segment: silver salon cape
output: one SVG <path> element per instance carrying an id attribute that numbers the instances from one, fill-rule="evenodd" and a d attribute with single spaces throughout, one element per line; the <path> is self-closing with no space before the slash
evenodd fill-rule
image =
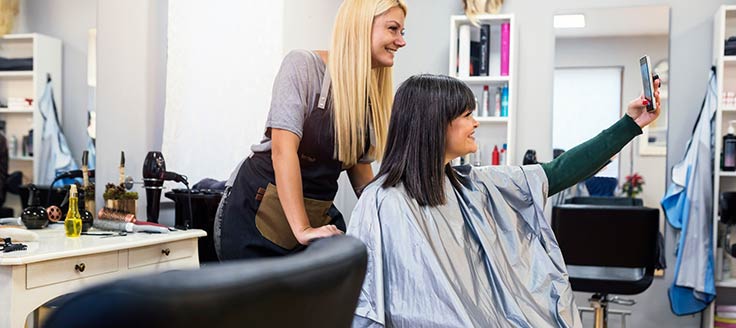
<path id="1" fill-rule="evenodd" d="M 43 94 L 38 101 L 38 108 L 43 119 L 43 126 L 40 150 L 40 154 L 34 154 L 39 160 L 39 166 L 38 183 L 43 184 L 50 185 L 57 175 L 70 170 L 76 170 L 78 167 L 72 155 L 64 134 L 61 129 L 57 112 L 53 93 L 52 82 L 48 80 Z"/>
<path id="2" fill-rule="evenodd" d="M 715 299 L 716 293 L 714 271 L 712 220 L 713 216 L 712 152 L 713 124 L 718 102 L 717 95 L 718 87 L 715 72 L 712 70 L 706 96 L 683 160 L 673 166 L 670 183 L 667 192 L 661 202 L 668 221 L 675 229 L 681 230 L 677 248 L 677 258 L 673 283 L 668 292 L 672 311 L 678 315 L 687 315 L 702 311 Z"/>
<path id="3" fill-rule="evenodd" d="M 377 180 L 364 190 L 351 216 L 348 233 L 360 239 L 366 244 L 369 256 L 367 271 L 352 327 L 582 327 L 559 247 L 543 212 L 548 190 L 547 178 L 540 165 L 519 167 L 496 166 L 477 168 L 466 166 L 456 168 L 463 188 L 456 190 L 444 176 L 447 204 L 438 207 L 419 206 L 406 192 L 402 185 L 385 189 L 379 187 L 383 179 Z"/>

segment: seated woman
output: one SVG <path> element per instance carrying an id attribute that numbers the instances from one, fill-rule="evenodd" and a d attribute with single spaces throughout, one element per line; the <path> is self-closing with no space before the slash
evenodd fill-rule
<path id="1" fill-rule="evenodd" d="M 547 197 L 573 185 L 597 170 L 659 114 L 658 81 L 655 85 L 656 112 L 646 112 L 644 98 L 632 100 L 623 118 L 594 138 L 572 149 L 550 163 L 524 166 L 450 167 L 449 162 L 455 158 L 477 150 L 474 131 L 478 124 L 472 115 L 476 100 L 470 89 L 460 81 L 446 76 L 420 75 L 410 78 L 400 86 L 395 97 L 384 158 L 375 180 L 365 188 L 352 215 L 347 233 L 362 240 L 367 246 L 369 257 L 367 273 L 361 292 L 353 327 L 580 327 L 581 323 L 574 301 L 564 262 L 553 232 L 544 217 L 543 208 Z"/>

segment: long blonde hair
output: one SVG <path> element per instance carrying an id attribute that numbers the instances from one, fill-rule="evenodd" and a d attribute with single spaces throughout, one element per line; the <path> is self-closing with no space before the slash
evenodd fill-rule
<path id="1" fill-rule="evenodd" d="M 15 19 L 19 12 L 19 0 L 0 0 L 0 37 L 12 32 L 15 21 Z"/>
<path id="2" fill-rule="evenodd" d="M 332 80 L 333 119 L 335 130 L 335 146 L 337 150 L 337 158 L 346 166 L 351 166 L 358 162 L 358 157 L 365 151 L 367 130 L 365 126 L 370 103 L 370 110 L 376 142 L 375 147 L 370 148 L 369 155 L 375 158 L 380 158 L 384 150 L 392 102 L 392 67 L 372 68 L 371 51 L 371 32 L 374 18 L 397 6 L 401 8 L 406 16 L 407 9 L 403 0 L 345 0 L 340 6 L 334 24 L 328 67 Z"/>

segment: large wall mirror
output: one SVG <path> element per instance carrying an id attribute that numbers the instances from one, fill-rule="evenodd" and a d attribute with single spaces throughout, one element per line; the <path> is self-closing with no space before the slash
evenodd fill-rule
<path id="1" fill-rule="evenodd" d="M 620 188 L 628 176 L 635 173 L 643 177 L 645 182 L 642 193 L 635 196 L 642 199 L 644 205 L 657 208 L 665 189 L 668 63 L 669 45 L 669 6 L 644 6 L 642 7 L 582 9 L 561 11 L 555 15 L 555 64 L 553 102 L 553 148 L 566 150 L 592 137 L 615 122 L 624 114 L 629 101 L 641 95 L 642 89 L 638 60 L 643 55 L 649 55 L 655 70 L 662 78 L 661 98 L 663 111 L 658 119 L 644 130 L 644 135 L 638 137 L 613 158 L 610 164 L 597 173 L 598 181 L 612 182 L 600 184 L 589 181 L 589 185 L 596 189 L 590 192 L 622 196 Z M 563 21 L 574 17 L 580 21 L 577 25 Z M 664 220 L 661 221 L 663 231 Z"/>
<path id="2" fill-rule="evenodd" d="M 555 13 L 555 60 L 552 115 L 552 144 L 556 154 L 569 149 L 594 136 L 624 116 L 629 101 L 640 96 L 643 89 L 638 60 L 643 55 L 650 56 L 655 72 L 662 78 L 661 97 L 662 113 L 658 119 L 645 129 L 643 134 L 630 143 L 603 169 L 583 183 L 585 196 L 603 196 L 630 197 L 620 189 L 630 175 L 637 174 L 645 180 L 642 192 L 634 197 L 648 207 L 659 208 L 659 202 L 665 191 L 666 167 L 666 145 L 668 106 L 667 88 L 669 80 L 668 73 L 670 9 L 666 6 L 642 6 L 638 7 L 581 9 L 564 10 Z M 577 294 L 578 306 L 587 307 L 587 294 Z M 660 232 L 664 233 L 665 220 L 661 213 Z M 585 323 L 592 316 L 582 315 Z"/>
<path id="3" fill-rule="evenodd" d="M 8 140 L 9 161 L 8 172 L 23 172 L 22 185 L 33 182 L 41 186 L 49 186 L 54 175 L 44 174 L 50 166 L 57 175 L 65 169 L 75 169 L 81 166 L 82 154 L 85 150 L 93 151 L 95 134 L 96 44 L 97 0 L 72 0 L 63 2 L 52 0 L 35 0 L 31 1 L 19 1 L 12 28 L 8 33 L 0 38 L 0 57 L 14 58 L 21 57 L 33 57 L 33 66 L 28 73 L 0 72 L 0 107 L 9 107 L 0 109 L 0 121 L 5 123 L 3 132 Z M 39 108 L 46 90 L 47 76 L 51 79 L 59 123 L 58 130 L 64 135 L 68 149 L 59 149 L 57 139 L 50 141 L 50 137 L 44 138 L 44 119 Z M 10 109 L 13 98 L 32 98 L 35 104 L 26 111 Z M 16 216 L 20 214 L 21 203 L 19 195 L 8 193 L 4 206 L 13 208 Z M 33 129 L 33 145 L 23 145 L 24 137 L 30 134 L 29 129 Z M 62 156 L 67 156 L 72 162 L 60 166 Z M 48 153 L 48 148 L 58 156 L 51 158 L 42 154 Z M 94 152 L 90 157 L 90 165 L 94 166 Z M 47 130 L 47 136 L 55 135 Z"/>

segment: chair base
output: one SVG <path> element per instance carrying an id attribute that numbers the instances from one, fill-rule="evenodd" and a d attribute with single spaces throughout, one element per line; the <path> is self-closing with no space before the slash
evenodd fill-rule
<path id="1" fill-rule="evenodd" d="M 635 301 L 628 299 L 624 299 L 617 297 L 609 298 L 608 294 L 600 293 L 596 293 L 589 299 L 592 309 L 579 309 L 582 311 L 589 311 L 594 313 L 594 328 L 608 328 L 608 313 L 618 314 L 622 316 L 621 327 L 626 328 L 626 316 L 630 315 L 631 311 L 609 310 L 608 305 L 611 303 L 630 306 L 635 304 Z"/>

